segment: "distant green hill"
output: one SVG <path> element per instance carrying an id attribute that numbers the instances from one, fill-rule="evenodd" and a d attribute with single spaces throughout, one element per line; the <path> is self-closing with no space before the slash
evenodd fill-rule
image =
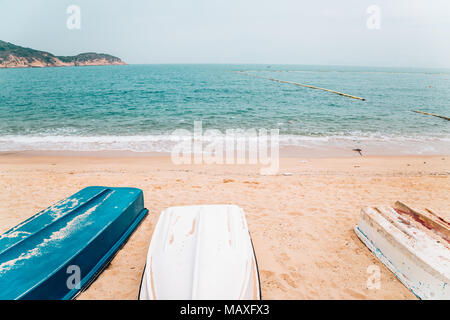
<path id="1" fill-rule="evenodd" d="M 113 65 L 124 65 L 125 63 L 121 59 L 111 55 L 94 53 L 84 53 L 74 56 L 56 56 L 48 52 L 18 46 L 11 43 L 0 40 L 0 68 L 43 67 L 75 66 Z"/>

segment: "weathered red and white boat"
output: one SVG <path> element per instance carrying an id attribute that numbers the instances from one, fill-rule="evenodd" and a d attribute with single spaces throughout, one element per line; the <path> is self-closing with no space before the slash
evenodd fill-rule
<path id="1" fill-rule="evenodd" d="M 150 245 L 145 269 L 143 274 L 139 298 L 144 300 L 153 299 L 194 299 L 217 300 L 260 299 L 260 285 L 257 264 L 243 209 L 233 205 L 204 205 L 200 206 L 172 207 L 166 210 L 161 214 L 153 235 Z"/>
<path id="2" fill-rule="evenodd" d="M 450 299 L 450 225 L 446 220 L 429 210 L 422 212 L 412 209 L 399 202 L 392 207 L 363 208 L 359 222 L 355 229 L 356 234 L 366 245 L 396 276 L 404 285 L 418 297 L 422 299 Z"/>

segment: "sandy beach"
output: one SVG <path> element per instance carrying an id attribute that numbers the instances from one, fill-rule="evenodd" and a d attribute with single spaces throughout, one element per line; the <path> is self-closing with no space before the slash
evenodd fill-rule
<path id="1" fill-rule="evenodd" d="M 372 157 L 310 158 L 284 158 L 280 160 L 280 174 L 275 176 L 260 176 L 258 166 L 242 165 L 173 165 L 169 157 L 153 156 L 96 156 L 79 154 L 41 155 L 22 153 L 2 153 L 0 157 L 0 232 L 4 232 L 35 213 L 87 186 L 93 185 L 137 187 L 143 189 L 149 214 L 102 274 L 78 299 L 136 299 L 147 252 L 152 233 L 161 211 L 170 206 L 201 204 L 237 204 L 245 210 L 259 266 L 263 299 L 416 299 L 373 255 L 360 241 L 353 231 L 362 207 L 373 205 L 392 205 L 397 199 L 417 208 L 431 208 L 448 218 L 450 156 Z M 365 286 L 368 278 L 367 268 L 372 265 L 379 266 L 381 271 L 381 289 L 369 289 Z"/>

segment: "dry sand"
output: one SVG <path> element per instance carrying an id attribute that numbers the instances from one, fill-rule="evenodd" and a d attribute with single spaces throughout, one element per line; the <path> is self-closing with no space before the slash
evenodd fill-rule
<path id="1" fill-rule="evenodd" d="M 415 157 L 362 157 L 327 159 L 282 158 L 280 173 L 291 172 L 291 176 L 260 176 L 258 166 L 241 166 L 173 165 L 168 157 L 134 157 L 42 156 L 10 153 L 0 155 L 0 234 L 37 212 L 87 186 L 93 185 L 138 187 L 144 191 L 146 207 L 151 212 L 108 267 L 88 289 L 80 295 L 78 299 L 136 299 L 150 239 L 160 212 L 169 206 L 218 203 L 239 205 L 245 210 L 259 265 L 263 299 L 416 299 L 373 255 L 359 240 L 353 231 L 362 207 L 370 205 L 392 205 L 397 199 L 417 208 L 430 207 L 448 218 L 450 187 L 450 156 Z M 374 264 L 381 268 L 381 289 L 366 289 L 367 268 Z"/>

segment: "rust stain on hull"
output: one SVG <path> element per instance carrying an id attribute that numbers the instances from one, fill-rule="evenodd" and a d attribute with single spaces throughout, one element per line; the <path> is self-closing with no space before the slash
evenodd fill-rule
<path id="1" fill-rule="evenodd" d="M 196 221 L 196 219 L 194 219 L 192 225 L 192 229 L 190 231 L 187 235 L 188 236 L 193 235 L 195 231 Z"/>
<path id="2" fill-rule="evenodd" d="M 394 205 L 394 210 L 399 214 L 405 216 L 411 217 L 415 221 L 419 223 L 424 227 L 438 235 L 450 244 L 450 224 L 446 220 L 429 210 L 427 213 L 422 213 L 415 210 L 398 201 Z"/>

